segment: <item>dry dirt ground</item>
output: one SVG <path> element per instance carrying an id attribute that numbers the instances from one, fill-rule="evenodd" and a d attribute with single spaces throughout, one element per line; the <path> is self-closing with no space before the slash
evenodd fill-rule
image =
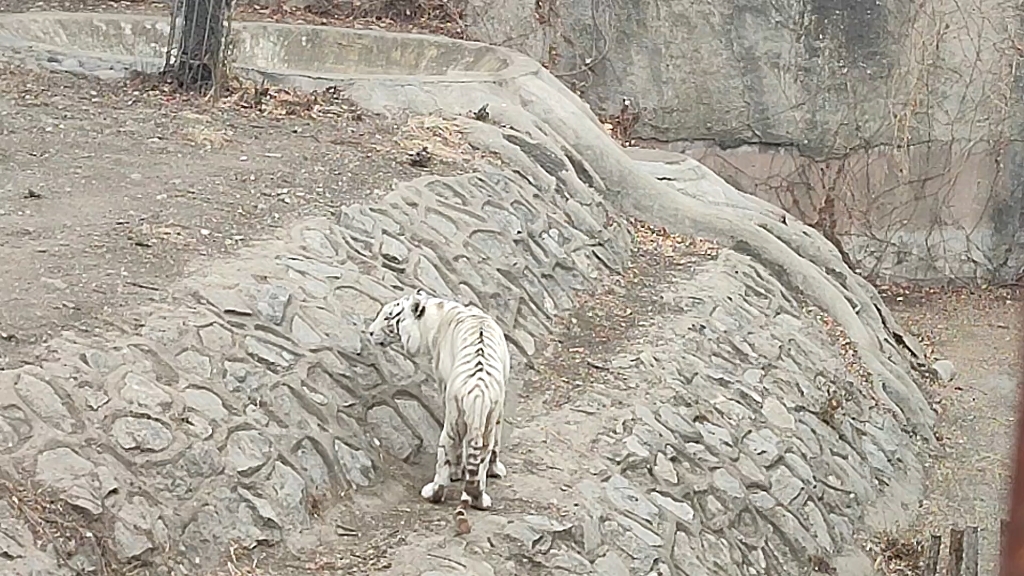
<path id="1" fill-rule="evenodd" d="M 375 197 L 389 191 L 396 181 L 407 181 L 428 172 L 451 173 L 458 168 L 451 161 L 437 160 L 427 170 L 410 167 L 405 150 L 424 134 L 420 119 L 387 119 L 363 114 L 340 98 L 312 99 L 283 92 L 254 110 L 235 102 L 211 103 L 175 97 L 158 91 L 132 90 L 122 82 L 104 82 L 63 74 L 33 71 L 0 61 L 0 295 L 0 369 L 26 362 L 25 349 L 62 330 L 132 329 L 134 319 L 124 315 L 130 308 L 165 297 L 162 287 L 181 274 L 195 257 L 223 254 L 267 235 L 294 218 L 307 215 L 329 216 L 346 203 Z"/>
<path id="2" fill-rule="evenodd" d="M 947 535 L 950 528 L 974 525 L 980 528 L 980 574 L 997 574 L 999 520 L 1006 517 L 1006 491 L 1009 481 L 1010 456 L 1012 451 L 1019 375 L 1018 352 L 1020 345 L 1023 295 L 1013 289 L 908 295 L 900 298 L 887 298 L 891 308 L 905 326 L 933 345 L 935 356 L 952 361 L 958 374 L 951 382 L 932 385 L 928 391 L 939 414 L 939 426 L 944 452 L 927 459 L 928 483 L 916 530 L 907 535 L 922 544 L 929 533 Z"/>

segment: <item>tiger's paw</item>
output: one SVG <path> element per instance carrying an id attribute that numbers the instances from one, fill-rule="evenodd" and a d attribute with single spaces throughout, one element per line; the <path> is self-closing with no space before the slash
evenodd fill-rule
<path id="1" fill-rule="evenodd" d="M 497 478 L 499 479 L 503 478 L 507 475 L 507 471 L 505 465 L 499 461 L 500 462 L 494 462 L 489 466 L 487 476 L 490 478 Z"/>
<path id="2" fill-rule="evenodd" d="M 421 495 L 424 499 L 434 503 L 439 503 L 443 501 L 445 489 L 445 485 L 439 485 L 434 482 L 430 482 L 423 486 L 421 490 Z"/>
<path id="3" fill-rule="evenodd" d="M 464 503 L 468 503 L 473 508 L 479 510 L 489 510 L 492 506 L 492 498 L 486 493 L 481 494 L 479 500 L 474 500 L 465 492 L 463 492 L 460 499 Z"/>

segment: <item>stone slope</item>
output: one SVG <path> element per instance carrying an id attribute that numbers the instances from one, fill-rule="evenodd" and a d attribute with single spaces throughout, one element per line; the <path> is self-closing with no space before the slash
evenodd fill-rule
<path id="1" fill-rule="evenodd" d="M 388 510 L 428 510 L 415 495 L 439 429 L 437 392 L 422 372 L 395 352 L 381 353 L 362 342 L 358 330 L 383 301 L 415 286 L 477 303 L 500 319 L 515 347 L 517 372 L 506 412 L 520 424 L 512 439 L 512 478 L 497 488 L 509 507 L 481 518 L 471 539 L 426 532 L 419 543 L 399 549 L 391 573 L 537 573 L 518 566 L 525 553 L 550 573 L 654 574 L 790 574 L 813 567 L 818 557 L 860 559 L 836 564 L 847 574 L 869 573 L 852 537 L 859 527 L 897 518 L 916 497 L 921 479 L 909 430 L 927 438 L 934 417 L 911 376 L 912 340 L 901 333 L 872 288 L 846 268 L 824 237 L 776 210 L 743 195 L 699 165 L 637 164 L 606 136 L 586 107 L 540 67 L 510 52 L 500 53 L 515 65 L 486 79 L 267 73 L 268 79 L 313 88 L 339 84 L 363 106 L 380 112 L 461 114 L 489 104 L 490 121 L 457 120 L 472 143 L 502 160 L 456 178 L 427 177 L 401 185 L 376 205 L 349 207 L 335 219 L 300 222 L 276 240 L 247 249 L 230 261 L 213 262 L 175 287 L 175 306 L 149 310 L 141 332 L 85 339 L 71 334 L 51 343 L 41 364 L 0 373 L 0 467 L 15 485 L 45 484 L 84 518 L 103 526 L 116 562 L 162 565 L 161 573 L 193 574 L 216 565 L 232 546 L 279 545 L 298 554 L 341 544 L 326 519 L 363 514 L 384 504 Z M 676 233 L 707 235 L 725 246 L 718 259 L 685 272 L 667 272 L 660 295 L 668 305 L 652 318 L 643 349 L 625 340 L 623 356 L 648 360 L 625 363 L 615 378 L 631 392 L 595 381 L 591 394 L 610 408 L 584 416 L 532 405 L 516 418 L 519 387 L 554 335 L 554 320 L 573 310 L 579 297 L 627 269 L 631 240 L 626 215 L 665 225 Z M 100 564 L 97 546 L 83 545 L 68 559 L 36 535 L 30 517 L 10 500 L 0 502 L 0 572 L 16 574 L 42 569 L 57 574 Z M 843 370 L 844 359 L 804 311 L 806 301 L 825 311 L 845 330 L 866 367 L 871 390 Z M 533 455 L 546 469 L 521 465 L 543 429 L 581 435 L 576 449 Z M 577 511 L 560 518 L 546 517 L 539 501 L 567 485 Z M 415 558 L 428 546 L 442 546 L 464 559 L 434 570 Z M 823 410 L 838 392 L 845 408 L 840 419 Z M 482 544 L 490 534 L 503 536 L 487 549 Z"/>

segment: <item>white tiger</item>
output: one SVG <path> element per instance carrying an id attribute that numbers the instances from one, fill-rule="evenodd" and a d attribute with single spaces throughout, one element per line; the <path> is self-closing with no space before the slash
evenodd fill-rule
<path id="1" fill-rule="evenodd" d="M 422 486 L 421 497 L 435 503 L 443 501 L 445 488 L 453 478 L 453 472 L 465 472 L 461 502 L 485 511 L 491 507 L 491 498 L 486 492 L 486 477 L 502 478 L 507 472 L 499 459 L 500 442 L 505 391 L 510 369 L 510 357 L 503 331 L 493 318 L 478 308 L 431 296 L 421 289 L 384 305 L 367 330 L 371 342 L 382 347 L 400 342 L 409 356 L 428 359 L 438 383 L 442 388 L 445 407 L 444 422 L 438 444 L 434 481 Z"/>

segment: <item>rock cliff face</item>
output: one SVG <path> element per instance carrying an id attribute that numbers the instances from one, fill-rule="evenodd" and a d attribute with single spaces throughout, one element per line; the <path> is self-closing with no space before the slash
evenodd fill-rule
<path id="1" fill-rule="evenodd" d="M 421 54 L 401 35 L 237 24 L 233 33 L 262 38 L 258 65 L 239 57 L 238 69 L 276 82 L 314 88 L 337 85 L 366 108 L 386 113 L 445 114 L 492 160 L 457 178 L 425 177 L 401 184 L 375 204 L 347 206 L 335 218 L 305 221 L 227 261 L 213 263 L 175 286 L 171 305 L 140 311 L 146 319 L 139 333 L 85 338 L 69 334 L 49 344 L 44 364 L 0 372 L 0 468 L 14 485 L 45 484 L 61 505 L 94 523 L 119 563 L 152 562 L 152 573 L 192 574 L 215 565 L 230 550 L 268 545 L 305 554 L 336 550 L 347 574 L 368 570 L 367 550 L 388 541 L 387 574 L 798 574 L 833 564 L 840 574 L 870 574 L 872 565 L 854 539 L 858 529 L 891 525 L 912 514 L 922 485 L 913 437 L 929 440 L 934 417 L 912 377 L 913 339 L 902 333 L 871 286 L 850 270 L 823 236 L 768 204 L 738 192 L 697 161 L 637 162 L 608 138 L 590 111 L 549 73 L 512 52 L 440 40 L 427 53 L 451 55 L 448 71 L 429 76 L 370 74 L 366 59 L 353 75 L 322 64 L 348 49 L 415 70 Z M 478 304 L 499 318 L 517 354 L 507 413 L 516 430 L 507 453 L 511 476 L 494 489 L 501 506 L 493 515 L 475 515 L 472 535 L 454 538 L 444 522 L 451 509 L 423 504 L 416 495 L 440 429 L 438 391 L 422 371 L 398 353 L 368 348 L 359 330 L 383 302 L 416 286 Z M 0 571 L 61 573 L 98 566 L 97 547 L 83 545 L 70 560 L 33 535 L 31 518 L 10 499 L 0 502 Z M 719 248 L 672 266 L 655 259 L 638 280 L 630 216 L 719 242 Z M 96 39 L 99 30 L 147 30 L 147 17 L 86 17 L 59 27 L 45 14 L 21 17 L 55 33 L 50 47 L 21 44 L 21 56 L 57 66 L 76 25 Z M 566 332 L 558 320 L 577 313 L 595 325 L 614 305 L 627 310 L 602 343 L 548 351 Z M 603 304 L 592 295 L 618 281 L 626 286 Z M 543 401 L 557 385 L 570 391 L 561 404 Z M 486 102 L 491 114 L 486 122 L 465 117 Z"/>
<path id="2" fill-rule="evenodd" d="M 883 278 L 941 281 L 951 276 L 986 280 L 1014 278 L 1024 262 L 1019 233 L 1023 193 L 1018 161 L 1022 120 L 1019 40 L 1021 9 L 997 0 L 978 0 L 969 5 L 945 0 L 923 4 L 906 0 L 799 0 L 779 2 L 736 0 L 689 2 L 574 0 L 472 2 L 468 14 L 474 37 L 515 48 L 547 64 L 601 113 L 617 113 L 625 97 L 638 109 L 633 137 L 692 154 L 736 186 L 785 208 L 811 223 L 835 221 L 837 235 L 862 271 Z M 834 196 L 836 207 L 822 209 L 824 195 Z"/>

